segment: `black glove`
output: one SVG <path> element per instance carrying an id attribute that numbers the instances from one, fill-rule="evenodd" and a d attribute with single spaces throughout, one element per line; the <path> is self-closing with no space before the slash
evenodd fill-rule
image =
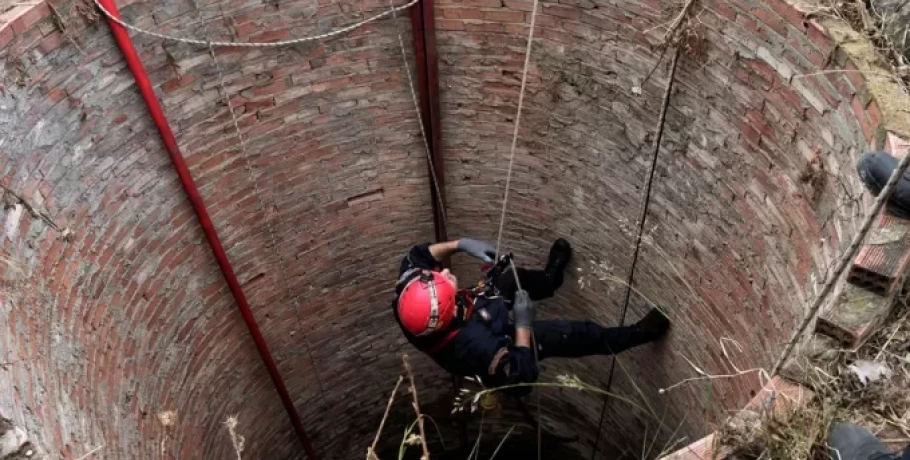
<path id="1" fill-rule="evenodd" d="M 518 290 L 515 295 L 515 298 L 513 306 L 513 312 L 515 327 L 518 328 L 530 329 L 534 321 L 535 314 L 532 302 L 527 292 L 523 290 Z"/>
<path id="2" fill-rule="evenodd" d="M 493 261 L 496 255 L 496 249 L 486 242 L 469 238 L 463 238 L 458 241 L 457 248 L 460 252 L 465 252 L 476 258 L 488 263 Z"/>

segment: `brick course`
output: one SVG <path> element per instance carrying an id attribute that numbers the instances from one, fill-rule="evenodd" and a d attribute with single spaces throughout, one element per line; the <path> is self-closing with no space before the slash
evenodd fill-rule
<path id="1" fill-rule="evenodd" d="M 5 226 L 1 250 L 24 270 L 3 269 L 0 360 L 14 362 L 0 380 L 0 406 L 63 458 L 76 458 L 103 442 L 103 458 L 163 458 L 207 458 L 227 458 L 230 446 L 222 421 L 238 413 L 250 458 L 299 458 L 303 455 L 145 109 L 105 24 L 83 24 L 77 14 L 66 15 L 68 31 L 85 54 L 59 35 L 44 3 L 23 21 L 3 50 L 2 130 L 5 134 L 0 166 L 2 182 L 76 235 L 71 243 L 27 212 Z M 397 356 L 367 345 L 386 336 L 392 351 L 402 348 L 388 316 L 389 279 L 407 242 L 430 239 L 432 231 L 424 154 L 398 52 L 395 23 L 387 21 L 330 42 L 279 50 L 224 51 L 218 54 L 246 142 L 251 172 L 242 159 L 229 115 L 220 97 L 216 70 L 206 51 L 136 36 L 136 43 L 254 311 L 322 458 L 347 458 L 362 446 L 350 444 L 350 433 L 374 430 L 373 415 L 381 410 L 388 377 L 398 372 Z M 315 33 L 313 13 L 306 4 L 259 11 L 236 3 L 228 8 L 262 40 L 278 16 L 295 35 Z M 124 18 L 141 23 L 154 15 L 162 31 L 202 33 L 192 10 L 165 5 L 155 12 L 147 2 L 123 8 Z M 327 10 L 318 14 L 321 27 L 344 25 L 359 14 Z M 217 4 L 203 9 L 211 30 L 223 30 Z M 371 385 L 352 373 L 368 366 L 377 370 Z M 157 414 L 175 410 L 175 426 L 162 427 Z M 429 379 L 441 375 L 424 360 L 417 368 Z M 67 14 L 75 5 L 64 1 L 54 7 Z M 368 199 L 353 199 L 377 189 L 383 192 Z M 277 248 L 271 242 L 267 225 L 273 225 Z M 5 223 L 13 214 L 7 209 L 0 216 Z M 372 400 L 354 396 L 368 390 Z"/>
<path id="2" fill-rule="evenodd" d="M 1 212 L 0 250 L 21 268 L 0 270 L 0 362 L 13 362 L 0 380 L 0 410 L 35 435 L 48 450 L 70 460 L 104 442 L 104 458 L 162 458 L 212 458 L 228 458 L 229 444 L 222 421 L 238 413 L 250 458 L 304 458 L 118 50 L 103 23 L 90 24 L 66 0 L 53 2 L 69 24 L 61 36 L 45 4 L 20 12 L 1 30 L 0 181 L 76 234 L 71 241 L 27 213 Z M 250 169 L 241 155 L 207 50 L 134 35 L 134 41 L 316 448 L 325 459 L 362 456 L 400 369 L 399 353 L 411 353 L 426 410 L 445 424 L 450 406 L 448 378 L 407 346 L 387 310 L 395 269 L 404 248 L 433 235 L 424 153 L 397 46 L 396 23 L 385 19 L 344 37 L 282 49 L 219 50 L 219 63 L 246 142 Z M 740 368 L 771 365 L 824 270 L 855 229 L 862 212 L 843 191 L 860 194 L 851 163 L 870 140 L 881 115 L 855 72 L 805 76 L 824 69 L 856 68 L 833 48 L 820 28 L 783 2 L 705 0 L 699 13 L 706 44 L 700 57 L 683 57 L 668 119 L 635 288 L 669 309 L 677 325 L 668 343 L 625 353 L 614 391 L 636 394 L 624 368 L 674 427 L 687 418 L 678 435 L 702 437 L 716 416 L 749 400 L 758 380 L 746 378 L 689 386 L 661 398 L 655 391 L 692 375 L 683 355 L 711 373 L 729 370 L 717 342 L 723 337 L 736 338 L 747 352 L 734 355 Z M 540 317 L 593 318 L 609 325 L 618 323 L 622 289 L 599 279 L 600 269 L 624 279 L 653 132 L 665 82 L 665 64 L 643 86 L 641 81 L 657 62 L 651 48 L 677 11 L 658 2 L 541 2 L 503 245 L 524 265 L 540 265 L 553 237 L 566 236 L 579 254 L 563 290 L 540 306 Z M 531 3 L 514 0 L 443 0 L 436 3 L 450 235 L 496 236 Z M 221 39 L 274 40 L 323 32 L 384 10 L 383 2 L 241 2 L 207 3 L 197 12 L 187 2 L 121 4 L 125 20 L 156 30 Z M 599 414 L 599 399 L 583 393 L 543 392 L 545 407 L 562 407 L 574 416 L 563 427 L 592 443 Z M 610 403 L 601 452 L 641 447 L 646 417 Z M 607 357 L 544 364 L 546 380 L 566 372 L 600 384 Z M 831 178 L 818 196 L 799 177 L 817 153 Z M 463 280 L 480 275 L 460 257 L 456 265 Z M 640 318 L 647 305 L 636 296 L 627 319 Z M 402 403 L 389 426 L 401 426 L 410 411 Z M 162 426 L 158 413 L 177 411 L 175 426 Z M 409 21 L 402 16 L 397 24 L 409 39 Z"/>
<path id="3" fill-rule="evenodd" d="M 703 435 L 725 410 L 743 406 L 758 380 L 746 378 L 688 386 L 667 397 L 657 396 L 656 390 L 694 375 L 681 354 L 710 372 L 724 373 L 730 370 L 717 342 L 723 337 L 735 338 L 747 351 L 736 364 L 741 368 L 772 365 L 820 277 L 864 212 L 837 189 L 841 180 L 853 195 L 861 192 L 853 173 L 853 161 L 870 140 L 866 108 L 854 113 L 852 103 L 854 83 L 837 72 L 820 79 L 805 75 L 819 70 L 831 50 L 819 48 L 820 36 L 809 36 L 798 12 L 783 3 L 742 2 L 702 2 L 700 33 L 709 38 L 699 58 L 683 57 L 659 160 L 648 223 L 650 236 L 640 258 L 635 287 L 673 314 L 677 328 L 667 344 L 629 352 L 621 358 L 638 385 L 675 427 L 687 415 L 682 432 L 693 439 Z M 657 55 L 644 44 L 658 42 L 676 9 L 655 9 L 632 2 L 596 3 L 595 9 L 545 3 L 540 11 L 516 159 L 504 245 L 528 265 L 541 265 L 551 239 L 562 235 L 573 241 L 580 256 L 564 289 L 540 308 L 544 317 L 594 318 L 611 325 L 619 322 L 623 289 L 617 284 L 598 280 L 601 262 L 611 276 L 625 279 L 653 133 L 665 82 L 666 62 L 636 96 L 632 90 L 656 64 Z M 463 31 L 457 26 L 439 33 L 444 138 L 451 235 L 471 234 L 495 240 L 520 74 L 502 63 L 520 61 L 525 40 L 512 41 L 516 35 Z M 643 434 L 649 418 L 617 403 L 609 405 L 601 452 L 620 452 L 643 444 L 632 432 Z M 558 405 L 580 415 L 570 430 L 592 443 L 599 418 L 599 399 L 582 393 L 544 392 L 544 405 Z M 604 382 L 608 358 L 591 358 L 577 362 L 547 362 L 545 374 L 576 373 L 587 382 Z M 800 176 L 817 152 L 831 177 L 816 200 Z M 438 2 L 443 16 L 459 23 L 460 2 Z M 622 394 L 638 394 L 619 367 L 615 389 Z M 634 295 L 628 321 L 641 317 L 649 305 Z M 601 40 L 589 40 L 591 26 L 603 34 Z M 464 267 L 462 276 L 475 276 L 472 268 Z"/>

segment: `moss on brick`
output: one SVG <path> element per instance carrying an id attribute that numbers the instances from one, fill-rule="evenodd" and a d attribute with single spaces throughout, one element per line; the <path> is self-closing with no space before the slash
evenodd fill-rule
<path id="1" fill-rule="evenodd" d="M 863 73 L 869 96 L 877 102 L 882 111 L 887 129 L 904 137 L 910 137 L 910 99 L 901 83 L 892 75 L 892 71 L 884 57 L 876 50 L 870 41 L 852 29 L 846 23 L 830 19 L 819 19 L 829 36 L 847 55 L 852 63 Z"/>
<path id="2" fill-rule="evenodd" d="M 854 346 L 861 342 L 868 330 L 886 316 L 893 302 L 893 298 L 880 296 L 860 287 L 852 285 L 847 285 L 839 296 L 834 308 L 819 318 L 818 330 L 834 337 L 847 345 Z"/>

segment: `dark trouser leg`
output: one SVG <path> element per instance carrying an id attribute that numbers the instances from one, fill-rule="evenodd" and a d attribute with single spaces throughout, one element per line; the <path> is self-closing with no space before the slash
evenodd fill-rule
<path id="1" fill-rule="evenodd" d="M 535 321 L 533 326 L 535 339 L 538 345 L 538 359 L 542 360 L 551 357 L 580 357 L 594 355 L 606 355 L 617 354 L 634 347 L 650 342 L 654 339 L 634 325 L 620 327 L 606 328 L 590 321 L 573 321 L 554 320 L 550 321 Z"/>

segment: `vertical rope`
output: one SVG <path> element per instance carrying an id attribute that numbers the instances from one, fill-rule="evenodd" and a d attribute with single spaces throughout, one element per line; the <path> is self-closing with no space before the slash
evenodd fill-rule
<path id="1" fill-rule="evenodd" d="M 538 4 L 538 0 L 534 0 L 532 8 L 532 12 L 521 82 L 518 105 L 515 120 L 506 182 L 496 247 L 496 258 L 498 258 L 506 214 L 511 179 L 522 110 L 527 77 L 535 27 Z"/>
<path id="2" fill-rule="evenodd" d="M 626 284 L 622 311 L 619 326 L 623 327 L 627 312 L 634 279 L 635 270 L 639 256 L 645 223 L 649 207 L 654 175 L 660 147 L 665 125 L 666 117 L 680 54 L 679 48 L 675 46 L 670 71 L 658 121 L 657 132 L 653 145 L 652 158 L 649 169 L 645 193 L 643 197 L 639 215 L 637 236 L 630 268 Z M 608 399 L 605 395 L 602 407 L 597 435 L 592 451 L 591 460 L 596 455 L 604 421 Z M 606 388 L 608 393 L 612 386 L 615 368 L 617 358 L 613 355 Z"/>
<path id="3" fill-rule="evenodd" d="M 535 391 L 537 410 L 537 448 L 538 460 L 541 458 L 541 454 L 542 422 L 540 414 L 541 410 L 540 397 L 540 390 L 538 387 Z M 535 361 L 535 367 L 539 367 L 538 350 L 538 345 L 532 327 L 531 331 L 531 345 Z M 523 290 L 514 261 L 511 261 L 510 265 L 516 284 L 517 290 L 522 291 Z"/>
<path id="4" fill-rule="evenodd" d="M 496 259 L 499 258 L 502 236 L 506 215 L 512 173 L 522 110 L 535 27 L 539 0 L 534 0 L 533 4 L 523 69 L 519 94 L 519 98 L 513 132 L 508 169 L 496 246 Z M 538 418 L 537 423 L 537 454 L 538 460 L 541 458 L 540 390 L 536 389 L 536 397 Z M 535 366 L 539 365 L 538 359 L 536 338 L 531 329 L 531 346 L 534 352 Z M 511 266 L 518 290 L 522 290 L 517 271 L 513 261 Z"/>

